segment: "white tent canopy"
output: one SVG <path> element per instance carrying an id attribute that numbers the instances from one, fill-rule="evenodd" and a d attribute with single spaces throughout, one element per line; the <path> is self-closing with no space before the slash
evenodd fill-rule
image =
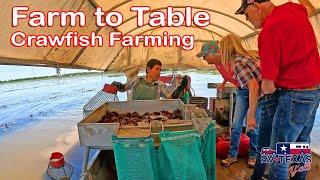
<path id="1" fill-rule="evenodd" d="M 120 70 L 128 67 L 145 65 L 148 60 L 152 58 L 156 58 L 162 61 L 164 68 L 199 68 L 208 67 L 207 63 L 194 56 L 199 52 L 203 42 L 215 39 L 219 40 L 224 36 L 230 33 L 234 33 L 242 37 L 244 44 L 249 49 L 257 49 L 257 39 L 259 31 L 255 30 L 249 22 L 245 20 L 244 16 L 233 14 L 240 6 L 241 0 L 224 1 L 220 0 L 200 0 L 196 1 L 192 0 L 164 0 L 158 1 L 154 0 L 150 1 L 142 0 L 89 0 L 49 0 L 45 1 L 33 0 L 7 0 L 0 3 L 2 8 L 1 13 L 0 60 L 0 64 L 25 65 L 31 65 L 55 67 L 77 68 L 103 70 Z M 164 30 L 171 34 L 183 36 L 186 35 L 194 35 L 195 40 L 193 49 L 189 51 L 182 50 L 181 47 L 145 47 L 141 45 L 137 47 L 124 47 L 118 42 L 111 48 L 106 42 L 103 47 L 67 47 L 64 45 L 61 47 L 15 47 L 11 44 L 10 39 L 12 34 L 18 31 L 22 31 L 26 34 L 35 35 L 63 35 L 67 32 L 72 31 L 76 31 L 80 34 L 90 35 L 92 31 L 104 37 L 104 42 L 109 41 L 109 33 L 119 31 L 124 35 L 163 35 Z M 192 14 L 202 11 L 207 11 L 210 15 L 210 25 L 206 27 L 151 27 L 148 25 L 149 13 L 145 13 L 145 21 L 144 26 L 137 28 L 137 13 L 129 11 L 131 6 L 149 6 L 152 11 L 162 11 L 166 12 L 168 6 L 173 7 L 175 11 L 180 11 L 184 12 L 187 6 L 192 7 Z M 29 10 L 25 13 L 29 13 L 33 11 L 41 11 L 45 13 L 49 11 L 83 11 L 86 15 L 86 27 L 80 27 L 79 24 L 75 27 L 61 27 L 57 16 L 53 27 L 30 27 L 28 24 L 28 19 L 20 19 L 18 27 L 12 27 L 12 6 L 28 6 Z M 106 12 L 115 11 L 120 12 L 123 16 L 123 23 L 119 26 L 114 28 L 107 26 L 100 28 L 96 26 L 94 14 L 96 7 L 100 7 Z M 310 0 L 318 10 L 318 14 L 310 19 L 314 28 L 318 43 L 320 42 L 320 0 Z M 287 2 L 287 0 L 271 0 L 274 4 L 279 5 Z"/>

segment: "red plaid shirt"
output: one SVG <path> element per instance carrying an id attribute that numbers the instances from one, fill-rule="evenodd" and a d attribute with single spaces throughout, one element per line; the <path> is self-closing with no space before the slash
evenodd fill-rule
<path id="1" fill-rule="evenodd" d="M 260 61 L 254 59 L 249 56 L 239 55 L 238 54 L 234 62 L 233 69 L 236 76 L 240 84 L 241 88 L 243 88 L 247 87 L 247 84 L 254 78 L 258 81 L 259 85 L 261 83 L 261 79 L 260 72 L 261 74 L 260 65 Z"/>

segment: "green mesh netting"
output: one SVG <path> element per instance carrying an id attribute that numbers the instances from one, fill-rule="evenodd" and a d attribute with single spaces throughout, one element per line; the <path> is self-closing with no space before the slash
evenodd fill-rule
<path id="1" fill-rule="evenodd" d="M 216 137 L 215 126 L 213 122 L 211 122 L 204 132 L 200 138 L 201 146 L 201 153 L 202 159 L 205 169 L 207 177 L 207 180 L 215 180 L 216 178 Z"/>
<path id="2" fill-rule="evenodd" d="M 114 154 L 116 165 L 117 175 L 119 180 L 158 180 L 157 171 L 156 155 L 154 145 L 153 138 L 118 138 L 115 136 L 113 136 L 112 139 L 113 140 Z"/>
<path id="3" fill-rule="evenodd" d="M 182 132 L 164 132 L 159 134 L 161 141 L 160 147 L 158 153 L 159 180 L 172 180 L 174 179 L 179 180 L 206 180 L 206 174 L 204 166 L 202 160 L 200 152 L 199 135 L 196 131 L 184 131 Z"/>

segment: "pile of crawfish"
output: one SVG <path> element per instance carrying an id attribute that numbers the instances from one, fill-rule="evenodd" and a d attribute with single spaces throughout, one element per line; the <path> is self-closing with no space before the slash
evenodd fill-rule
<path id="1" fill-rule="evenodd" d="M 165 111 L 149 113 L 147 112 L 142 115 L 136 112 L 130 113 L 119 113 L 115 111 L 111 111 L 107 110 L 106 113 L 101 119 L 98 123 L 120 123 L 120 125 L 130 125 L 137 126 L 139 121 L 140 122 L 146 122 L 150 123 L 151 121 L 156 120 L 164 121 L 170 119 L 182 119 L 182 117 L 179 109 L 177 109 L 172 112 Z M 153 116 L 155 118 L 153 118 L 149 116 Z M 155 117 L 157 116 L 163 116 L 161 117 Z"/>

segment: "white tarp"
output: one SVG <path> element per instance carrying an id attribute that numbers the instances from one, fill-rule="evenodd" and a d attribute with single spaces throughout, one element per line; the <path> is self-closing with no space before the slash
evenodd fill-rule
<path id="1" fill-rule="evenodd" d="M 71 1 L 65 0 L 49 0 L 45 1 L 35 0 L 27 0 L 23 1 L 15 0 L 0 1 L 2 9 L 0 23 L 1 23 L 0 50 L 0 64 L 31 65 L 77 68 L 104 70 L 113 69 L 120 70 L 129 67 L 145 65 L 148 60 L 152 58 L 156 58 L 162 61 L 164 68 L 201 68 L 208 67 L 207 63 L 195 57 L 204 41 L 214 40 L 219 40 L 224 36 L 232 32 L 242 37 L 247 48 L 252 49 L 257 49 L 257 39 L 259 31 L 255 30 L 250 23 L 246 21 L 244 16 L 233 14 L 240 7 L 241 0 L 221 1 L 223 0 L 200 0 L 196 1 L 192 0 L 160 0 L 162 1 L 151 0 L 147 1 L 143 0 L 75 0 Z M 147 6 L 154 10 L 161 11 L 167 13 L 168 6 L 173 7 L 174 11 L 185 11 L 186 7 L 192 7 L 192 15 L 200 11 L 204 11 L 210 13 L 210 25 L 206 27 L 199 27 L 195 26 L 187 27 L 151 27 L 148 25 L 149 13 L 144 14 L 144 26 L 137 28 L 137 13 L 129 10 L 133 6 Z M 63 35 L 69 32 L 78 32 L 79 35 L 90 35 L 91 31 L 103 37 L 105 42 L 102 47 L 66 47 L 65 43 L 62 47 L 15 47 L 11 44 L 10 39 L 13 33 L 18 31 L 22 31 L 26 34 L 31 35 Z M 41 11 L 45 13 L 49 11 L 83 11 L 86 15 L 86 27 L 80 27 L 78 23 L 75 27 L 66 26 L 61 28 L 59 17 L 54 17 L 54 27 L 30 27 L 28 24 L 28 19 L 19 20 L 19 27 L 12 27 L 12 6 L 28 6 L 30 10 L 23 12 L 29 14 L 33 11 Z M 159 35 L 164 36 L 163 32 L 168 32 L 168 35 L 178 35 L 182 37 L 186 35 L 194 35 L 194 48 L 188 51 L 184 50 L 180 47 L 153 47 L 149 46 L 145 47 L 141 44 L 137 47 L 124 47 L 118 42 L 111 48 L 108 43 L 110 32 L 115 32 L 120 31 L 124 35 L 128 34 L 133 36 L 140 35 Z M 105 12 L 116 11 L 121 13 L 124 19 L 122 24 L 115 28 L 107 26 L 100 28 L 96 26 L 96 20 L 93 14 L 97 7 L 101 7 Z M 310 19 L 312 23 L 319 44 L 320 41 L 320 12 L 316 16 Z M 320 5 L 320 0 L 310 0 L 319 11 Z M 271 0 L 277 5 L 287 2 L 287 0 Z"/>

